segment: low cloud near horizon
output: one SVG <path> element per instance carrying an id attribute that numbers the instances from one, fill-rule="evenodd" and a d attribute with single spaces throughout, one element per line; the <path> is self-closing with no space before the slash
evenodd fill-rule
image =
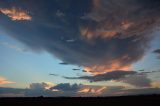
<path id="1" fill-rule="evenodd" d="M 143 88 L 144 87 L 134 89 L 134 88 L 127 89 L 126 87 L 122 86 L 103 86 L 89 85 L 77 84 L 61 83 L 54 86 L 49 89 L 46 89 L 47 83 L 44 82 L 40 83 L 31 83 L 29 88 L 22 89 L 24 88 L 14 88 L 0 87 L 0 97 L 38 97 L 42 96 L 47 97 L 87 97 L 94 96 L 92 97 L 101 96 L 115 96 L 132 95 L 150 94 L 160 94 L 160 85 L 159 87 L 155 87 L 151 86 Z"/>

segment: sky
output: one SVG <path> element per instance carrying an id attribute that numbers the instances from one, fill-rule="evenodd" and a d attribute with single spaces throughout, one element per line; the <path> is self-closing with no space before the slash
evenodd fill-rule
<path id="1" fill-rule="evenodd" d="M 54 97 L 63 96 L 69 96 L 73 97 L 82 96 L 118 96 L 144 94 L 160 94 L 160 32 L 159 28 L 160 22 L 160 1 L 158 0 L 107 0 L 82 0 L 78 1 L 72 0 L 39 0 L 38 2 L 35 0 L 0 0 L 0 97 L 21 97 L 44 96 Z"/>

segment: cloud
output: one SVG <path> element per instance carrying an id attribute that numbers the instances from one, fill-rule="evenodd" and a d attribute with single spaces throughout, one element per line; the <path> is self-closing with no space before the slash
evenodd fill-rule
<path id="1" fill-rule="evenodd" d="M 64 97 L 62 96 L 69 97 L 89 97 L 106 96 L 115 96 L 132 95 L 149 94 L 160 94 L 160 90 L 158 87 L 154 87 L 152 86 L 144 88 L 142 87 L 134 89 L 127 88 L 124 86 L 117 86 L 93 85 L 74 84 L 58 84 L 52 87 L 50 88 L 52 89 L 47 89 L 45 88 L 47 84 L 43 82 L 41 83 L 32 83 L 29 88 L 12 88 L 0 87 L 0 97 L 37 97 L 41 96 L 50 97 Z M 55 88 L 57 89 L 59 90 L 55 90 Z M 77 88 L 78 86 L 78 90 Z"/>
<path id="2" fill-rule="evenodd" d="M 4 41 L 0 41 L 0 45 L 2 45 L 15 50 L 19 52 L 27 52 L 28 50 L 24 48 L 21 48 L 16 45 L 14 45 Z"/>
<path id="3" fill-rule="evenodd" d="M 138 73 L 134 71 L 128 71 L 117 70 L 103 74 L 100 74 L 92 76 L 88 76 L 74 77 L 65 77 L 63 78 L 70 79 L 78 79 L 88 80 L 91 82 L 108 81 L 113 80 L 120 82 L 126 83 L 136 87 L 151 87 L 152 83 L 151 79 L 148 78 L 146 73 L 142 72 L 143 73 Z M 152 73 L 151 71 L 150 73 Z"/>
<path id="4" fill-rule="evenodd" d="M 159 80 L 157 81 L 153 81 L 151 84 L 152 87 L 155 88 L 160 88 L 160 81 Z"/>
<path id="5" fill-rule="evenodd" d="M 110 72 L 103 74 L 96 75 L 92 76 L 88 76 L 76 77 L 65 77 L 63 78 L 70 79 L 80 79 L 89 80 L 91 82 L 103 81 L 114 80 L 118 80 L 122 78 L 123 78 L 128 75 L 133 75 L 137 73 L 133 71 L 129 71 L 115 70 L 117 71 Z"/>
<path id="6" fill-rule="evenodd" d="M 151 86 L 151 82 L 152 82 L 149 78 L 148 79 L 146 75 L 132 75 L 123 79 L 122 80 L 123 82 L 128 83 L 135 86 L 140 87 L 150 87 Z"/>
<path id="7" fill-rule="evenodd" d="M 58 97 L 62 96 L 73 97 L 77 95 L 78 91 L 81 87 L 82 86 L 78 84 L 74 84 L 72 85 L 68 83 L 62 83 L 55 85 L 53 83 L 49 82 L 43 82 L 41 83 L 31 83 L 29 87 L 30 88 L 22 89 L 6 88 L 0 88 L 0 96 L 4 96 L 4 95 L 6 96 L 10 94 L 17 96 L 15 95 L 22 95 L 22 93 L 24 97 L 37 97 L 41 96 L 50 97 Z"/>
<path id="8" fill-rule="evenodd" d="M 24 96 L 25 89 L 13 88 L 0 87 L 0 97 L 24 97 L 25 95 Z"/>
<path id="9" fill-rule="evenodd" d="M 70 83 L 61 83 L 49 89 L 53 90 L 51 89 L 56 89 L 60 91 L 77 91 L 80 87 L 81 85 L 76 84 L 70 85 Z"/>
<path id="10" fill-rule="evenodd" d="M 0 13 L 1 13 L 8 16 L 11 20 L 15 21 L 26 20 L 31 20 L 32 18 L 32 17 L 28 15 L 28 13 L 20 9 L 14 7 L 10 8 L 9 9 L 7 8 L 0 8 Z"/>
<path id="11" fill-rule="evenodd" d="M 153 51 L 153 53 L 160 54 L 160 49 L 157 49 Z"/>
<path id="12" fill-rule="evenodd" d="M 59 10 L 58 9 L 56 15 L 59 17 L 64 17 L 66 15 L 64 13 Z"/>
<path id="13" fill-rule="evenodd" d="M 32 97 L 43 96 L 41 95 L 45 96 L 49 96 L 53 95 L 52 91 L 48 89 L 51 87 L 50 84 L 49 82 L 49 84 L 44 82 L 41 83 L 34 83 L 30 84 L 29 88 L 25 90 L 24 95 L 28 97 Z"/>
<path id="14" fill-rule="evenodd" d="M 3 77 L 0 77 L 0 85 L 7 84 L 11 84 L 16 82 L 14 82 L 10 81 Z"/>
<path id="15" fill-rule="evenodd" d="M 0 19 L 2 21 L 0 26 L 12 37 L 22 42 L 35 51 L 46 51 L 52 54 L 59 59 L 70 64 L 76 65 L 84 67 L 86 71 L 90 73 L 95 75 L 102 74 L 116 70 L 132 70 L 132 64 L 142 59 L 148 49 L 153 36 L 150 33 L 159 25 L 160 19 L 159 11 L 160 11 L 159 5 L 160 3 L 158 0 L 154 1 L 148 0 L 133 0 L 119 0 L 121 1 L 113 0 L 92 0 L 94 1 L 86 0 L 76 1 L 71 0 L 67 2 L 63 1 L 51 1 L 41 0 L 38 2 L 30 0 L 24 1 L 19 0 L 17 1 L 6 2 L 0 1 L 0 7 L 7 8 L 15 7 L 23 10 L 27 10 L 31 13 L 34 20 L 25 22 L 18 22 L 8 21 L 5 17 L 0 15 Z M 57 11 L 65 13 L 65 18 L 59 18 L 57 15 Z M 69 39 L 77 39 L 73 42 L 65 42 Z M 83 4 L 83 8 L 79 7 Z"/>
<path id="16" fill-rule="evenodd" d="M 158 59 L 160 59 L 160 49 L 157 49 L 152 52 L 158 55 Z"/>
<path id="17" fill-rule="evenodd" d="M 34 90 L 34 89 L 38 90 L 36 89 L 42 90 L 49 89 L 49 88 L 54 86 L 54 84 L 50 82 L 43 82 L 41 83 L 34 83 L 30 84 L 30 87 L 29 88 Z"/>
<path id="18" fill-rule="evenodd" d="M 148 2 L 135 0 L 136 1 L 128 0 L 122 0 L 118 1 L 114 0 L 107 0 L 109 1 L 103 0 L 93 0 L 93 6 L 91 12 L 88 12 L 90 13 L 84 15 L 83 18 L 86 20 L 91 20 L 96 23 L 95 24 L 89 23 L 85 26 L 81 27 L 84 28 L 85 28 L 91 33 L 86 33 L 85 35 L 81 34 L 85 37 L 91 36 L 88 38 L 92 39 L 99 38 L 97 37 L 106 38 L 123 38 L 133 36 L 140 36 L 142 37 L 144 33 L 148 32 L 148 30 L 151 30 L 159 20 L 159 15 L 155 14 L 158 12 L 159 8 L 158 6 L 159 2 L 157 1 L 153 2 L 149 0 L 147 1 Z M 152 11 L 153 16 L 149 16 L 148 14 Z M 157 22 L 153 22 L 153 19 L 157 19 Z M 133 14 L 137 12 L 140 14 L 136 15 L 135 15 Z M 146 17 L 148 18 L 143 18 Z"/>
<path id="19" fill-rule="evenodd" d="M 123 90 L 118 94 L 118 93 L 117 91 L 117 95 L 143 95 L 146 94 L 144 95 L 151 94 L 160 94 L 160 89 L 158 88 L 142 88 L 138 89 L 133 89 Z"/>

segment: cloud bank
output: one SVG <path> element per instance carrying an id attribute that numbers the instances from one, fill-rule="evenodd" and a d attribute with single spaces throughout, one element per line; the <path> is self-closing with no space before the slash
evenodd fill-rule
<path id="1" fill-rule="evenodd" d="M 0 87 L 0 97 L 38 97 L 42 96 L 47 97 L 89 97 L 106 96 L 117 96 L 132 95 L 149 94 L 160 94 L 160 90 L 159 87 L 155 86 L 157 87 L 151 86 L 153 85 L 144 88 L 142 87 L 134 89 L 128 88 L 127 88 L 124 86 L 98 86 L 92 85 L 74 84 L 64 83 L 58 84 L 52 87 L 49 88 L 51 89 L 47 89 L 44 87 L 51 85 L 44 82 L 40 83 L 31 83 L 29 88 L 22 89 L 24 88 L 12 88 Z M 155 82 L 158 83 L 160 82 Z"/>

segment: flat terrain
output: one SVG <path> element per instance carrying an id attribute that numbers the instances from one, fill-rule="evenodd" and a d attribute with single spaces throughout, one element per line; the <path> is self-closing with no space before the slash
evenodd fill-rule
<path id="1" fill-rule="evenodd" d="M 80 106 L 85 105 L 107 105 L 105 106 L 110 105 L 108 106 L 116 105 L 120 106 L 123 105 L 127 106 L 134 105 L 135 106 L 139 105 L 143 106 L 150 105 L 154 106 L 155 105 L 160 104 L 160 95 L 145 95 L 140 96 L 132 96 L 114 97 L 87 97 L 83 98 L 79 97 L 74 98 L 70 97 L 60 97 L 56 98 L 40 97 L 22 98 L 0 98 L 0 105 L 3 106 L 7 105 L 12 105 L 17 104 L 14 106 L 31 105 L 44 105 L 52 105 L 56 106 L 65 105 L 70 105 L 68 106 L 75 105 L 73 106 L 82 105 Z"/>

